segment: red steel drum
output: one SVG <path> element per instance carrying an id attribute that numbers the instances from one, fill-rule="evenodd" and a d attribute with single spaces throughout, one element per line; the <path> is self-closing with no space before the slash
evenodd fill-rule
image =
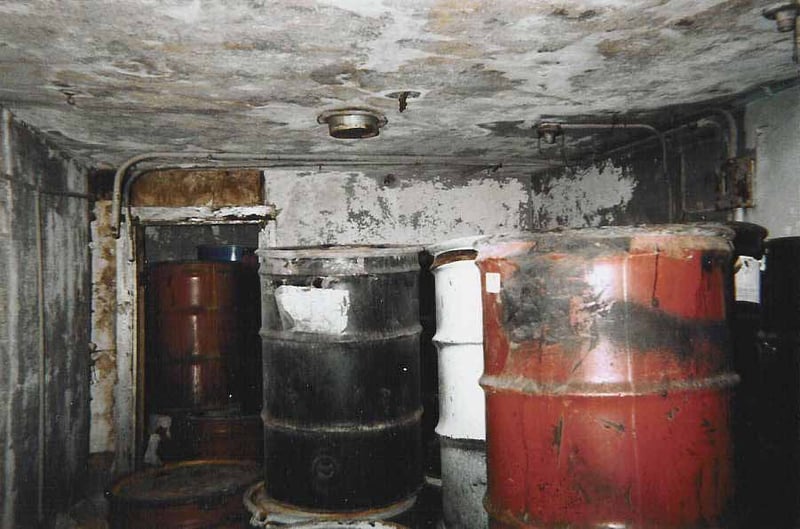
<path id="1" fill-rule="evenodd" d="M 477 262 L 482 274 L 485 347 L 485 371 L 481 381 L 487 396 L 488 492 L 485 503 L 493 528 L 695 528 L 728 526 L 733 493 L 733 456 L 730 426 L 732 389 L 739 379 L 730 369 L 730 344 L 726 317 L 732 295 L 730 230 L 717 226 L 677 225 L 672 226 L 583 229 L 489 238 L 480 243 Z"/>
<path id="2" fill-rule="evenodd" d="M 242 297 L 242 265 L 238 263 L 204 262 L 164 262 L 150 265 L 147 287 L 147 402 L 151 412 L 165 412 L 171 410 L 201 410 L 227 408 L 239 400 L 235 393 L 240 360 L 238 354 L 244 349 L 240 303 Z"/>

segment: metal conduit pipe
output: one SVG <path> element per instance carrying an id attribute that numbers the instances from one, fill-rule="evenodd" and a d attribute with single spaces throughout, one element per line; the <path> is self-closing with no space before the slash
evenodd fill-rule
<path id="1" fill-rule="evenodd" d="M 662 133 L 665 137 L 685 129 L 689 128 L 694 125 L 699 129 L 709 127 L 713 127 L 720 131 L 722 130 L 722 125 L 718 122 L 712 119 L 700 118 L 700 119 L 663 131 Z M 603 152 L 598 155 L 601 157 L 606 157 L 614 154 L 620 152 L 633 149 L 648 142 L 653 141 L 654 138 L 647 137 Z"/>
<path id="2" fill-rule="evenodd" d="M 662 154 L 662 168 L 665 178 L 667 177 L 667 151 L 665 135 L 653 126 L 647 124 L 637 123 L 608 124 L 594 123 L 576 123 L 572 124 L 568 123 L 558 123 L 559 127 L 563 130 L 588 130 L 592 129 L 605 130 L 627 130 L 631 129 L 648 131 L 657 137 L 661 144 Z"/>
<path id="3" fill-rule="evenodd" d="M 130 158 L 122 163 L 115 173 L 112 198 L 112 234 L 118 239 L 120 235 L 121 213 L 123 200 L 126 196 L 123 192 L 123 181 L 129 170 L 141 162 L 156 160 L 198 160 L 197 164 L 188 164 L 183 168 L 205 168 L 218 167 L 220 162 L 247 162 L 235 167 L 309 166 L 343 164 L 363 166 L 400 165 L 436 165 L 456 167 L 521 167 L 540 168 L 544 165 L 539 162 L 528 162 L 516 161 L 497 163 L 454 156 L 450 157 L 443 156 L 433 157 L 411 156 L 384 156 L 368 157 L 360 156 L 338 157 L 322 157 L 318 155 L 289 155 L 203 152 L 153 152 L 138 155 Z M 124 187 L 129 190 L 132 182 Z M 161 166 L 154 166 L 153 170 L 161 168 Z M 133 175 L 132 180 L 136 179 L 139 175 Z"/>
<path id="4" fill-rule="evenodd" d="M 733 159 L 738 157 L 738 147 L 739 137 L 738 128 L 734 117 L 731 112 L 723 109 L 712 109 L 712 112 L 721 116 L 726 120 L 728 130 L 727 153 L 727 159 Z M 734 209 L 732 215 L 732 220 L 739 222 L 745 221 L 745 209 L 740 207 Z"/>
<path id="5" fill-rule="evenodd" d="M 738 156 L 738 127 L 735 119 L 731 112 L 723 109 L 712 109 L 711 112 L 722 116 L 726 121 L 728 130 L 727 153 L 728 158 L 734 158 Z"/>

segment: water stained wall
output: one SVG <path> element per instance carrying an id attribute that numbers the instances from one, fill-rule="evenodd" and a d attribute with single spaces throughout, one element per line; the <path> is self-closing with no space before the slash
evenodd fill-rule
<path id="1" fill-rule="evenodd" d="M 368 243 L 418 244 L 434 242 L 459 236 L 528 229 L 530 220 L 529 199 L 530 173 L 501 170 L 491 173 L 479 168 L 460 170 L 400 166 L 378 169 L 305 171 L 301 170 L 265 169 L 266 199 L 280 210 L 276 222 L 266 229 L 275 245 L 292 245 Z"/>
<path id="2" fill-rule="evenodd" d="M 0 528 L 32 527 L 40 520 L 50 520 L 68 505 L 74 494 L 79 491 L 88 453 L 89 411 L 89 309 L 90 284 L 88 251 L 89 229 L 86 170 L 82 165 L 54 150 L 33 129 L 13 120 L 8 111 L 2 110 L 0 141 L 2 145 L 2 177 L 0 183 L 0 362 Z"/>
<path id="3" fill-rule="evenodd" d="M 111 200 L 96 200 L 93 209 L 93 220 L 91 224 L 92 304 L 91 338 L 92 351 L 90 451 L 94 453 L 114 450 L 116 438 L 113 419 L 114 389 L 117 380 L 116 371 L 115 323 L 116 317 L 116 273 L 115 240 L 111 232 Z"/>

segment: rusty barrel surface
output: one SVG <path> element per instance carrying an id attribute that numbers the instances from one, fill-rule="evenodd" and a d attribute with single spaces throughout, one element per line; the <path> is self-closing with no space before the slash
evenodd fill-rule
<path id="1" fill-rule="evenodd" d="M 150 529 L 157 527 L 184 529 L 231 529 L 244 527 L 248 516 L 242 504 L 242 495 L 259 477 L 260 469 L 255 463 L 235 461 L 191 461 L 152 469 L 132 474 L 117 481 L 106 494 L 109 500 L 110 529 Z"/>
<path id="2" fill-rule="evenodd" d="M 147 368 L 148 408 L 152 411 L 221 409 L 239 402 L 240 396 L 237 392 L 239 386 L 240 358 L 245 346 L 242 329 L 245 291 L 241 265 L 237 263 L 205 262 L 163 262 L 150 265 L 147 285 L 146 364 Z"/>
<path id="3" fill-rule="evenodd" d="M 485 371 L 481 381 L 487 395 L 488 491 L 486 502 L 492 528 L 557 527 L 693 528 L 726 526 L 733 490 L 733 456 L 730 428 L 730 400 L 738 378 L 730 369 L 729 332 L 725 321 L 731 298 L 731 232 L 723 227 L 675 226 L 585 229 L 493 238 L 479 244 L 477 262 L 482 274 L 485 352 Z"/>
<path id="4" fill-rule="evenodd" d="M 189 424 L 192 435 L 191 443 L 194 457 L 201 459 L 245 459 L 259 461 L 263 458 L 263 425 L 259 415 L 231 415 L 191 414 L 188 419 Z"/>
<path id="5" fill-rule="evenodd" d="M 258 274 L 258 259 L 255 253 L 256 248 L 238 245 L 221 245 L 207 244 L 197 246 L 197 258 L 201 261 L 234 262 L 240 264 L 240 293 L 238 302 L 241 334 L 236 338 L 241 341 L 241 348 L 238 355 L 238 379 L 237 388 L 242 409 L 247 414 L 260 414 L 263 391 L 261 365 L 262 367 L 261 340 L 259 333 L 261 324 L 260 289 Z"/>
<path id="6" fill-rule="evenodd" d="M 376 508 L 400 501 L 414 494 L 421 484 L 421 416 L 418 302 L 419 249 L 406 247 L 344 246 L 261 250 L 264 374 L 265 477 L 267 494 L 278 501 L 315 510 L 341 511 Z"/>

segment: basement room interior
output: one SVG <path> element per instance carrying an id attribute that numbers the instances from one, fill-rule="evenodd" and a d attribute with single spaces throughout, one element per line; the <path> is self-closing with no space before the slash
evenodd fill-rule
<path id="1" fill-rule="evenodd" d="M 321 529 L 791 529 L 800 528 L 800 0 L 460 0 L 125 0 L 0 1 L 0 529 L 280 528 Z"/>

